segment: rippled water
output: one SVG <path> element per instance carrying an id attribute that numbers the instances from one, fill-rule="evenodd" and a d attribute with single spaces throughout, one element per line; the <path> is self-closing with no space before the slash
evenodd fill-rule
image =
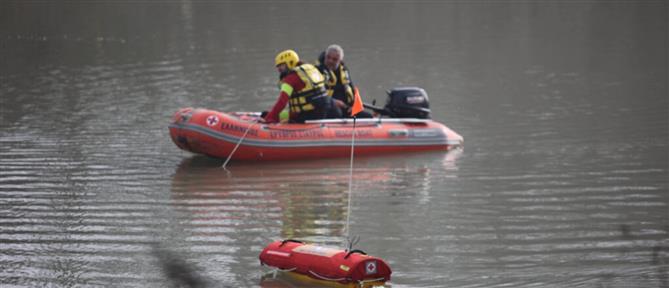
<path id="1" fill-rule="evenodd" d="M 219 168 L 223 161 L 180 152 L 168 137 L 167 125 L 175 111 L 184 105 L 231 111 L 258 111 L 271 106 L 277 94 L 273 54 L 292 47 L 309 60 L 332 41 L 343 45 L 352 75 L 368 100 L 384 101 L 383 90 L 402 85 L 417 85 L 429 91 L 434 117 L 465 137 L 465 149 L 448 152 L 355 159 L 350 232 L 363 238 L 357 247 L 388 261 L 393 271 L 391 287 L 669 287 L 669 101 L 667 95 L 667 2 L 563 3 L 366 3 L 229 3 L 177 1 L 164 3 L 84 3 L 4 2 L 0 4 L 0 206 L 0 286 L 215 287 L 303 287 L 305 283 L 265 277 L 256 257 L 268 242 L 282 238 L 297 238 L 328 245 L 341 245 L 347 213 L 349 159 L 303 162 L 254 163 L 232 162 L 228 171 Z M 303 10 L 302 17 L 286 17 Z"/>

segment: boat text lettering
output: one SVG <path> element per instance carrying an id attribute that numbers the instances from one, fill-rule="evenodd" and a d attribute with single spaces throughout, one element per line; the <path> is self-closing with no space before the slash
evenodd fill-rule
<path id="1" fill-rule="evenodd" d="M 338 130 L 340 131 L 335 131 L 335 137 L 352 137 L 352 131 L 350 130 Z M 372 137 L 372 131 L 370 130 L 356 130 L 356 137 Z"/>
<path id="2" fill-rule="evenodd" d="M 258 136 L 258 131 L 254 129 L 248 129 L 248 127 L 244 127 L 235 125 L 228 123 L 224 123 L 221 125 L 221 129 L 226 130 L 234 131 L 244 133 L 248 130 L 247 134 L 254 136 Z"/>
<path id="3" fill-rule="evenodd" d="M 322 132 L 323 131 L 315 130 L 309 130 L 307 131 L 274 131 L 270 132 L 270 138 L 295 138 L 316 137 L 322 137 L 324 136 Z"/>

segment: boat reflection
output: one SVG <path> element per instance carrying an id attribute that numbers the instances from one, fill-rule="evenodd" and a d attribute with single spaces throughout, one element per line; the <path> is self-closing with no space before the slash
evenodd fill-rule
<path id="1" fill-rule="evenodd" d="M 345 214 L 347 195 L 348 168 L 347 161 L 341 159 L 305 163 L 285 162 L 260 165 L 237 163 L 227 171 L 221 168 L 222 161 L 204 157 L 197 156 L 184 160 L 178 167 L 172 181 L 172 201 L 177 208 L 189 212 L 193 225 L 257 225 L 251 229 L 275 227 L 280 223 L 280 238 L 304 238 L 339 234 Z M 359 175 L 355 178 L 364 177 L 379 178 L 375 176 Z M 274 231 L 267 231 L 275 236 Z"/>
<path id="2" fill-rule="evenodd" d="M 253 163 L 233 162 L 228 171 L 221 168 L 222 160 L 201 156 L 195 156 L 183 160 L 177 168 L 172 179 L 171 192 L 173 207 L 188 214 L 192 225 L 200 227 L 225 226 L 222 232 L 243 227 L 256 230 L 264 239 L 295 238 L 324 243 L 340 243 L 345 224 L 348 204 L 349 159 L 327 159 L 318 161 L 296 162 Z M 377 197 L 392 199 L 397 196 L 404 200 L 390 203 L 400 204 L 407 199 L 414 201 L 428 201 L 434 181 L 448 176 L 449 171 L 457 170 L 456 160 L 462 152 L 457 149 L 444 153 L 423 153 L 410 156 L 374 158 L 359 158 L 355 160 L 353 179 L 353 196 L 366 198 Z"/>

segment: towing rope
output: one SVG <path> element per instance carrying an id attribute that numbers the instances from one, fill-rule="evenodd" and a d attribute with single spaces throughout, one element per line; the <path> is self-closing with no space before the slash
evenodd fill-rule
<path id="1" fill-rule="evenodd" d="M 242 137 L 239 140 L 234 148 L 228 156 L 228 157 L 224 163 L 223 162 L 222 168 L 225 169 L 227 164 L 231 159 L 233 155 L 236 151 L 248 133 L 250 129 L 258 123 L 256 120 L 255 122 L 254 122 L 248 126 Z"/>
<path id="2" fill-rule="evenodd" d="M 352 249 L 351 241 L 349 238 L 350 232 L 349 228 L 350 222 L 350 216 L 352 213 L 351 209 L 352 195 L 353 168 L 354 154 L 355 139 L 356 117 L 354 116 L 353 120 L 353 124 L 351 144 L 350 165 L 349 173 L 348 194 L 348 204 L 346 221 L 345 232 L 346 239 L 349 243 L 349 249 Z"/>
<path id="3" fill-rule="evenodd" d="M 380 277 L 380 278 L 364 280 L 359 280 L 358 283 L 359 287 L 364 287 L 365 283 L 375 282 L 380 281 L 384 281 L 385 279 L 385 277 Z"/>
<path id="4" fill-rule="evenodd" d="M 329 281 L 340 282 L 344 281 L 347 282 L 352 279 L 346 278 L 330 278 L 319 274 L 311 270 L 307 271 L 318 279 Z M 261 261 L 261 265 L 274 268 L 266 274 L 272 274 L 272 278 L 276 278 L 277 272 L 291 272 L 297 269 L 297 267 L 290 268 L 286 269 L 282 269 L 280 268 L 267 265 Z M 363 287 L 367 283 L 381 281 L 385 280 L 385 277 L 380 277 L 380 278 L 360 280 L 356 281 L 359 287 Z"/>
<path id="5" fill-rule="evenodd" d="M 321 279 L 329 281 L 335 281 L 337 282 L 347 280 L 347 278 L 329 278 L 321 275 L 311 270 L 309 270 L 309 274 L 310 273 L 315 276 Z"/>
<path id="6" fill-rule="evenodd" d="M 263 266 L 272 267 L 273 269 L 265 274 L 265 275 L 270 274 L 272 274 L 272 278 L 276 278 L 277 272 L 291 272 L 297 269 L 297 267 L 290 268 L 286 269 L 282 269 L 280 268 L 267 265 L 265 263 L 261 262 L 261 266 Z"/>
<path id="7" fill-rule="evenodd" d="M 349 281 L 352 279 L 346 278 L 332 278 L 326 277 L 315 272 L 309 269 L 309 273 L 318 278 L 322 279 L 322 280 L 339 282 L 344 281 Z M 363 280 L 358 280 L 357 283 L 360 287 L 364 287 L 364 284 L 374 282 L 381 281 L 385 280 L 385 277 L 381 277 L 379 278 Z"/>

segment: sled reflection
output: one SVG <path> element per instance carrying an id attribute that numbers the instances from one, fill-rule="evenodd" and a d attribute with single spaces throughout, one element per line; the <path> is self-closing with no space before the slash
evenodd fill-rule
<path id="1" fill-rule="evenodd" d="M 393 286 L 389 283 L 385 283 L 381 286 L 370 284 L 361 286 L 353 283 L 349 284 L 342 284 L 337 282 L 333 282 L 318 280 L 299 274 L 288 272 L 280 272 L 276 273 L 269 273 L 264 275 L 261 279 L 259 286 L 263 288 L 295 288 L 316 287 L 349 288 L 369 288 L 373 287 L 380 288 L 382 287 L 389 288 Z"/>

